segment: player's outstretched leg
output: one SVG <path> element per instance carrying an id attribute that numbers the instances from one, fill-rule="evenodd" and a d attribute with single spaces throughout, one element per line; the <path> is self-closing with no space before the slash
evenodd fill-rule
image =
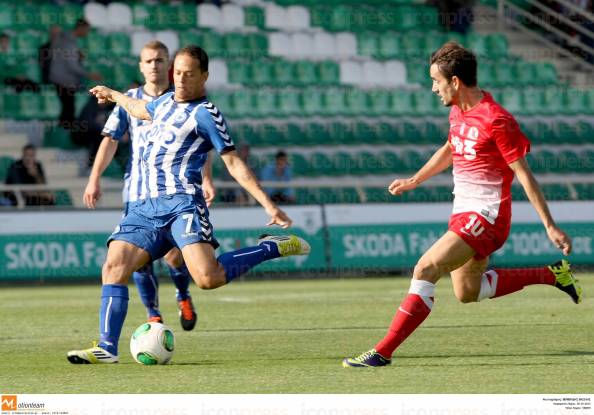
<path id="1" fill-rule="evenodd" d="M 276 236 L 268 235 L 261 235 L 258 241 L 258 245 L 222 254 L 217 259 L 220 264 L 224 267 L 225 271 L 226 282 L 228 283 L 237 277 L 245 273 L 255 266 L 265 261 L 281 257 L 300 255 L 306 255 L 310 253 L 311 249 L 310 245 L 303 239 L 295 235 Z"/>
<path id="2" fill-rule="evenodd" d="M 342 363 L 344 367 L 376 367 L 385 366 L 391 364 L 391 357 L 394 351 L 428 316 L 433 306 L 434 298 L 435 284 L 428 281 L 412 279 L 409 293 L 399 307 L 393 319 L 390 327 L 385 337 L 371 350 L 353 358 L 345 358 Z"/>
<path id="3" fill-rule="evenodd" d="M 140 297 L 147 311 L 147 320 L 150 322 L 157 322 L 162 323 L 163 321 L 161 313 L 159 309 L 159 301 L 158 292 L 159 284 L 158 279 L 154 273 L 152 262 L 133 273 L 133 278 L 137 287 Z"/>
<path id="4" fill-rule="evenodd" d="M 487 298 L 497 298 L 520 290 L 529 285 L 542 284 L 554 286 L 569 295 L 573 302 L 577 304 L 581 302 L 582 294 L 582 289 L 572 274 L 569 262 L 565 260 L 562 260 L 550 266 L 535 268 L 495 269 L 485 272 L 482 277 L 480 292 L 477 300 L 479 301 Z"/>
<path id="5" fill-rule="evenodd" d="M 190 281 L 192 280 L 189 272 L 186 266 L 182 264 L 180 267 L 174 267 L 168 264 L 169 272 L 172 279 L 176 287 L 176 299 L 178 303 L 180 323 L 184 331 L 188 331 L 193 330 L 197 321 L 197 316 L 193 302 L 189 290 Z"/>
<path id="6" fill-rule="evenodd" d="M 127 313 L 128 303 L 128 287 L 124 285 L 114 284 L 103 284 L 102 291 L 100 313 L 100 341 L 88 349 L 68 351 L 67 358 L 70 363 L 77 364 L 116 363 L 119 361 L 118 354 L 118 342 L 123 324 Z"/>

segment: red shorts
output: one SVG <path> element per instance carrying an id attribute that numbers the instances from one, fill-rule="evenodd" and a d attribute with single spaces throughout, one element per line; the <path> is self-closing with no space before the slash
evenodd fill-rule
<path id="1" fill-rule="evenodd" d="M 449 220 L 448 229 L 458 235 L 470 246 L 475 250 L 476 254 L 473 258 L 480 260 L 488 257 L 502 246 L 508 238 L 511 223 L 511 219 L 498 217 L 494 224 L 489 223 L 486 219 L 476 212 L 465 212 L 452 215 Z"/>

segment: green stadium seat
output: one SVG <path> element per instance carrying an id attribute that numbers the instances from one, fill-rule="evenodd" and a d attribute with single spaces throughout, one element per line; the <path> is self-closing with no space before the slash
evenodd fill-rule
<path id="1" fill-rule="evenodd" d="M 401 37 L 394 32 L 387 32 L 378 37 L 378 49 L 377 53 L 378 57 L 383 59 L 400 58 L 404 57 L 404 48 L 401 41 Z"/>
<path id="2" fill-rule="evenodd" d="M 392 152 L 387 151 L 381 153 L 378 158 L 379 165 L 378 170 L 378 174 L 392 174 L 402 172 L 404 164 L 401 159 L 397 154 Z"/>
<path id="3" fill-rule="evenodd" d="M 513 202 L 514 201 L 527 201 L 528 199 L 526 194 L 523 188 L 519 185 L 512 185 L 511 192 Z"/>
<path id="4" fill-rule="evenodd" d="M 67 28 L 74 27 L 77 21 L 78 20 L 84 17 L 83 7 L 79 4 L 68 3 L 60 4 L 61 18 L 61 22 L 62 26 Z"/>
<path id="5" fill-rule="evenodd" d="M 263 9 L 259 7 L 250 6 L 244 8 L 244 20 L 245 26 L 254 26 L 260 29 L 265 29 L 265 13 Z"/>
<path id="6" fill-rule="evenodd" d="M 316 173 L 312 168 L 310 164 L 304 156 L 300 154 L 296 153 L 291 153 L 289 157 L 290 157 L 290 164 L 292 167 L 294 176 L 298 177 L 303 176 L 307 177 L 314 176 Z"/>
<path id="7" fill-rule="evenodd" d="M 419 152 L 411 150 L 405 150 L 401 155 L 401 159 L 403 163 L 405 169 L 409 172 L 416 172 L 430 159 L 423 154 Z"/>
<path id="8" fill-rule="evenodd" d="M 369 106 L 368 113 L 377 116 L 382 116 L 390 114 L 390 107 L 391 95 L 390 91 L 386 90 L 373 90 L 368 92 L 367 101 Z"/>
<path id="9" fill-rule="evenodd" d="M 343 89 L 339 88 L 328 88 L 330 89 L 325 89 L 322 93 L 324 105 L 322 109 L 322 114 L 332 116 L 345 115 L 350 114 L 346 105 L 346 97 L 347 91 Z"/>
<path id="10" fill-rule="evenodd" d="M 506 89 L 502 96 L 501 103 L 507 110 L 513 114 L 525 113 L 524 110 L 522 92 L 520 89 Z"/>
<path id="11" fill-rule="evenodd" d="M 345 95 L 345 102 L 346 110 L 348 114 L 359 115 L 369 115 L 369 103 L 367 100 L 367 93 L 360 89 L 353 89 L 347 91 Z"/>
<path id="12" fill-rule="evenodd" d="M 245 45 L 244 38 L 242 34 L 238 33 L 230 33 L 223 36 L 223 47 L 225 51 L 225 58 L 235 58 L 242 57 L 246 56 L 248 51 Z"/>
<path id="13" fill-rule="evenodd" d="M 356 122 L 354 125 L 354 139 L 355 143 L 360 145 L 363 144 L 365 145 L 378 143 L 380 140 L 376 126 L 374 123 L 362 122 Z"/>
<path id="14" fill-rule="evenodd" d="M 424 35 L 414 33 L 408 33 L 404 36 L 401 37 L 401 41 L 402 51 L 404 55 L 407 59 L 428 59 L 424 49 Z"/>
<path id="15" fill-rule="evenodd" d="M 307 61 L 299 61 L 295 63 L 294 71 L 295 71 L 296 83 L 303 85 L 310 85 L 318 82 L 318 72 L 315 63 Z"/>
<path id="16" fill-rule="evenodd" d="M 260 89 L 255 92 L 255 98 L 253 110 L 253 115 L 259 117 L 272 117 L 277 112 L 278 108 L 278 104 L 276 92 L 274 90 L 266 89 Z"/>
<path id="17" fill-rule="evenodd" d="M 358 160 L 349 153 L 341 151 L 339 151 L 332 156 L 333 169 L 330 171 L 335 175 L 339 176 L 346 175 L 354 175 L 358 174 Z"/>
<path id="18" fill-rule="evenodd" d="M 315 122 L 311 122 L 305 125 L 303 132 L 304 134 L 304 144 L 311 145 L 323 145 L 324 143 L 329 141 L 329 131 L 326 125 L 321 123 Z"/>
<path id="19" fill-rule="evenodd" d="M 374 57 L 378 57 L 379 47 L 379 40 L 377 35 L 373 32 L 362 32 L 357 35 L 357 49 L 359 54 L 365 56 Z"/>
<path id="20" fill-rule="evenodd" d="M 202 33 L 195 29 L 191 29 L 178 32 L 180 46 L 190 45 L 191 44 L 198 45 L 202 45 Z"/>
<path id="21" fill-rule="evenodd" d="M 283 132 L 279 125 L 271 123 L 261 123 L 257 128 L 259 139 L 259 145 L 264 146 L 271 146 L 283 141 L 282 140 Z"/>
<path id="22" fill-rule="evenodd" d="M 251 69 L 248 63 L 243 61 L 227 61 L 228 74 L 228 78 L 230 83 L 235 83 L 248 85 L 252 83 L 252 79 L 250 71 Z"/>
<path id="23" fill-rule="evenodd" d="M 396 142 L 397 136 L 395 125 L 387 122 L 380 122 L 375 124 L 375 131 L 376 135 L 375 139 L 375 143 L 380 144 L 393 144 Z"/>
<path id="24" fill-rule="evenodd" d="M 249 90 L 237 90 L 232 93 L 229 100 L 231 112 L 237 117 L 242 118 L 253 114 L 253 108 L 252 95 Z"/>
<path id="25" fill-rule="evenodd" d="M 4 183 L 8 173 L 8 170 L 11 165 L 14 161 L 15 160 L 11 157 L 7 156 L 1 156 L 0 154 L 0 182 Z"/>
<path id="26" fill-rule="evenodd" d="M 302 90 L 302 104 L 303 111 L 305 116 L 319 116 L 323 114 L 325 107 L 323 92 L 321 88 L 317 87 L 307 87 Z"/>
<path id="27" fill-rule="evenodd" d="M 86 50 L 86 54 L 88 55 L 89 59 L 94 59 L 102 56 L 106 54 L 107 48 L 107 38 L 102 34 L 92 29 L 86 37 L 80 40 L 82 48 Z"/>
<path id="28" fill-rule="evenodd" d="M 41 106 L 42 108 L 41 113 L 43 119 L 57 119 L 61 111 L 61 104 L 59 99 L 54 89 L 43 89 L 41 92 Z"/>
<path id="29" fill-rule="evenodd" d="M 346 145 L 357 144 L 361 143 L 357 135 L 354 127 L 352 123 L 347 123 L 338 121 L 340 122 L 333 122 L 328 124 L 328 137 L 324 144 L 329 145 Z"/>
<path id="30" fill-rule="evenodd" d="M 403 90 L 394 90 L 391 92 L 390 109 L 390 115 L 417 115 L 414 110 L 414 105 L 413 96 L 411 91 Z"/>
<path id="31" fill-rule="evenodd" d="M 523 95 L 523 99 L 524 107 L 520 113 L 532 115 L 539 114 L 543 114 L 547 112 L 546 100 L 543 92 L 541 89 L 527 88 L 522 91 Z"/>
<path id="32" fill-rule="evenodd" d="M 147 4 L 143 2 L 136 2 L 132 5 L 133 25 L 138 26 L 149 27 L 154 26 L 155 23 L 153 22 L 155 6 Z"/>
<path id="33" fill-rule="evenodd" d="M 576 124 L 576 142 L 581 143 L 591 143 L 594 136 L 594 125 L 589 122 L 581 121 Z"/>
<path id="34" fill-rule="evenodd" d="M 335 176 L 342 174 L 337 172 L 332 159 L 328 155 L 320 152 L 316 152 L 310 155 L 308 166 L 309 170 L 307 176 L 321 176 L 326 175 Z"/>
<path id="35" fill-rule="evenodd" d="M 289 85 L 295 83 L 295 68 L 293 63 L 288 61 L 278 60 L 272 63 L 272 75 L 275 84 L 282 85 Z"/>
<path id="36" fill-rule="evenodd" d="M 416 90 L 412 92 L 412 97 L 414 105 L 414 110 L 417 115 L 431 115 L 435 113 L 436 105 L 437 101 L 437 97 L 429 91 L 423 89 L 421 90 Z"/>
<path id="37" fill-rule="evenodd" d="M 594 183 L 577 183 L 573 185 L 576 191 L 579 200 L 594 200 Z"/>
<path id="38" fill-rule="evenodd" d="M 571 174 L 581 173 L 581 161 L 579 155 L 573 151 L 566 150 L 559 153 L 558 157 L 559 161 L 559 166 L 558 173 Z"/>
<path id="39" fill-rule="evenodd" d="M 297 116 L 301 115 L 302 111 L 300 103 L 300 94 L 298 90 L 292 90 L 284 89 L 279 91 L 278 96 L 278 107 L 279 115 L 290 116 Z"/>
<path id="40" fill-rule="evenodd" d="M 67 150 L 77 149 L 72 142 L 70 135 L 68 131 L 58 126 L 53 126 L 45 129 L 44 136 L 43 147 L 55 147 Z"/>
<path id="41" fill-rule="evenodd" d="M 17 95 L 20 101 L 20 106 L 19 116 L 18 118 L 26 120 L 30 120 L 38 118 L 42 111 L 42 102 L 40 94 L 32 92 L 23 92 Z"/>
<path id="42" fill-rule="evenodd" d="M 330 13 L 330 18 L 327 25 L 325 27 L 327 30 L 335 32 L 347 31 L 351 31 L 353 20 L 354 8 L 348 5 L 337 5 L 339 6 L 332 7 Z"/>
<path id="43" fill-rule="evenodd" d="M 517 81 L 515 67 L 511 65 L 505 65 L 495 64 L 493 67 L 493 84 L 501 87 L 504 86 L 512 86 L 516 85 Z"/>
<path id="44" fill-rule="evenodd" d="M 43 3 L 38 5 L 39 15 L 39 23 L 41 27 L 45 30 L 54 25 L 61 24 L 61 17 L 60 7 L 56 5 L 48 3 Z"/>
<path id="45" fill-rule="evenodd" d="M 269 61 L 265 60 L 258 61 L 252 62 L 249 66 L 251 73 L 253 83 L 259 85 L 270 85 L 274 83 L 273 67 L 273 63 Z"/>
<path id="46" fill-rule="evenodd" d="M 357 155 L 355 159 L 356 164 L 353 170 L 352 169 L 352 174 L 359 175 L 370 175 L 377 174 L 381 167 L 382 161 L 381 157 L 380 157 L 368 152 L 364 151 Z"/>
<path id="47" fill-rule="evenodd" d="M 196 25 L 196 7 L 189 4 L 178 4 L 174 5 L 168 4 L 158 4 L 160 6 L 150 9 L 151 14 L 149 19 L 145 26 L 152 30 L 172 29 L 177 31 L 197 26 Z"/>
<path id="48" fill-rule="evenodd" d="M 543 193 L 548 201 L 565 200 L 571 200 L 569 189 L 566 184 L 543 184 L 542 189 Z"/>
<path id="49" fill-rule="evenodd" d="M 411 60 L 406 62 L 406 67 L 407 81 L 410 83 L 415 83 L 420 84 L 426 86 L 430 88 L 431 82 L 429 75 L 429 66 L 425 58 L 423 61 L 415 60 Z"/>
<path id="50" fill-rule="evenodd" d="M 388 192 L 387 188 L 380 188 L 375 187 L 371 188 L 365 188 L 365 191 L 367 202 L 372 203 L 387 203 L 396 201 L 396 197 L 392 195 Z"/>
<path id="51" fill-rule="evenodd" d="M 305 144 L 303 137 L 304 137 L 304 132 L 300 124 L 292 123 L 288 123 L 283 125 L 284 129 L 286 130 L 285 134 L 286 140 L 289 145 L 301 146 Z"/>
<path id="52" fill-rule="evenodd" d="M 318 74 L 317 78 L 319 83 L 326 85 L 331 85 L 338 84 L 340 80 L 340 70 L 339 66 L 336 62 L 330 61 L 323 61 L 318 64 L 317 68 Z"/>
<path id="53" fill-rule="evenodd" d="M 0 29 L 10 29 L 14 22 L 14 8 L 11 4 L 3 3 L 0 9 Z"/>
<path id="54" fill-rule="evenodd" d="M 202 33 L 202 42 L 201 46 L 208 52 L 209 57 L 226 57 L 226 53 L 223 42 L 223 36 L 215 32 L 207 32 Z"/>
<path id="55" fill-rule="evenodd" d="M 256 58 L 261 57 L 268 56 L 268 38 L 264 34 L 260 33 L 251 33 L 244 35 L 244 42 L 245 46 L 249 52 L 250 57 Z"/>
<path id="56" fill-rule="evenodd" d="M 495 58 L 499 60 L 508 56 L 508 44 L 507 40 L 505 36 L 501 34 L 491 34 L 487 36 L 487 47 L 489 56 Z"/>
<path id="57" fill-rule="evenodd" d="M 54 191 L 55 201 L 55 206 L 67 207 L 68 206 L 73 206 L 73 203 L 72 198 L 68 190 L 62 189 Z"/>
<path id="58" fill-rule="evenodd" d="M 127 33 L 119 32 L 114 32 L 108 35 L 107 43 L 109 48 L 109 52 L 117 56 L 131 56 L 131 41 L 129 36 Z"/>
<path id="59" fill-rule="evenodd" d="M 43 38 L 41 37 L 39 32 L 37 32 L 30 30 L 24 30 L 24 31 L 17 33 L 14 38 L 14 47 L 15 51 L 18 56 L 32 57 L 37 58 L 38 50 L 43 42 Z"/>

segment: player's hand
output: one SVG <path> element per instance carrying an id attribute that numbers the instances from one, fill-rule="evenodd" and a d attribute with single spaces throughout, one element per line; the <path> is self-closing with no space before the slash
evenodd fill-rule
<path id="1" fill-rule="evenodd" d="M 211 180 L 203 180 L 202 186 L 202 190 L 205 201 L 207 205 L 207 207 L 210 207 L 215 198 L 216 194 L 216 190 Z"/>
<path id="2" fill-rule="evenodd" d="M 552 243 L 559 249 L 562 250 L 563 254 L 567 256 L 571 253 L 572 247 L 572 243 L 570 238 L 567 234 L 557 227 L 558 226 L 553 225 L 547 229 L 547 234 Z"/>
<path id="3" fill-rule="evenodd" d="M 408 179 L 396 179 L 390 184 L 388 188 L 389 192 L 393 195 L 399 195 L 404 192 L 415 189 L 418 185 L 418 182 L 413 177 Z"/>
<path id="4" fill-rule="evenodd" d="M 278 225 L 286 229 L 292 225 L 292 221 L 287 215 L 284 211 L 277 207 L 275 207 L 266 211 L 271 216 L 271 220 L 267 224 L 267 226 Z"/>
<path id="5" fill-rule="evenodd" d="M 86 207 L 93 210 L 96 206 L 97 201 L 101 198 L 101 193 L 99 183 L 89 182 L 86 187 L 83 196 L 83 202 Z"/>
<path id="6" fill-rule="evenodd" d="M 103 104 L 114 101 L 112 96 L 113 90 L 107 87 L 103 86 L 95 86 L 89 90 L 89 93 L 93 95 L 97 98 L 99 104 Z"/>

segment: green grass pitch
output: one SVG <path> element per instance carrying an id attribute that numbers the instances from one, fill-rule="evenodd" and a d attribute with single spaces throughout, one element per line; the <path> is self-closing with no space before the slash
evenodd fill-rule
<path id="1" fill-rule="evenodd" d="M 1 352 L 0 374 L 2 393 L 461 393 L 591 393 L 594 389 L 594 300 L 587 297 L 594 292 L 594 275 L 581 274 L 586 298 L 582 304 L 574 305 L 564 293 L 547 286 L 532 286 L 507 297 L 475 304 L 461 304 L 454 298 L 449 278 L 438 283 L 435 306 L 427 322 L 397 351 L 392 367 L 373 369 L 343 369 L 340 359 L 368 350 L 381 338 L 409 284 L 408 279 L 400 278 L 258 282 L 238 282 L 214 291 L 192 290 L 199 309 L 199 324 L 193 332 L 183 332 L 179 324 L 172 284 L 163 283 L 160 292 L 164 319 L 176 334 L 176 350 L 172 364 L 150 368 L 135 363 L 129 353 L 128 343 L 132 331 L 144 321 L 144 311 L 135 289 L 131 288 L 131 301 L 120 345 L 121 362 L 116 365 L 70 365 L 64 356 L 69 349 L 89 347 L 97 335 L 99 286 L 35 287 L 4 287 L 0 290 Z"/>

